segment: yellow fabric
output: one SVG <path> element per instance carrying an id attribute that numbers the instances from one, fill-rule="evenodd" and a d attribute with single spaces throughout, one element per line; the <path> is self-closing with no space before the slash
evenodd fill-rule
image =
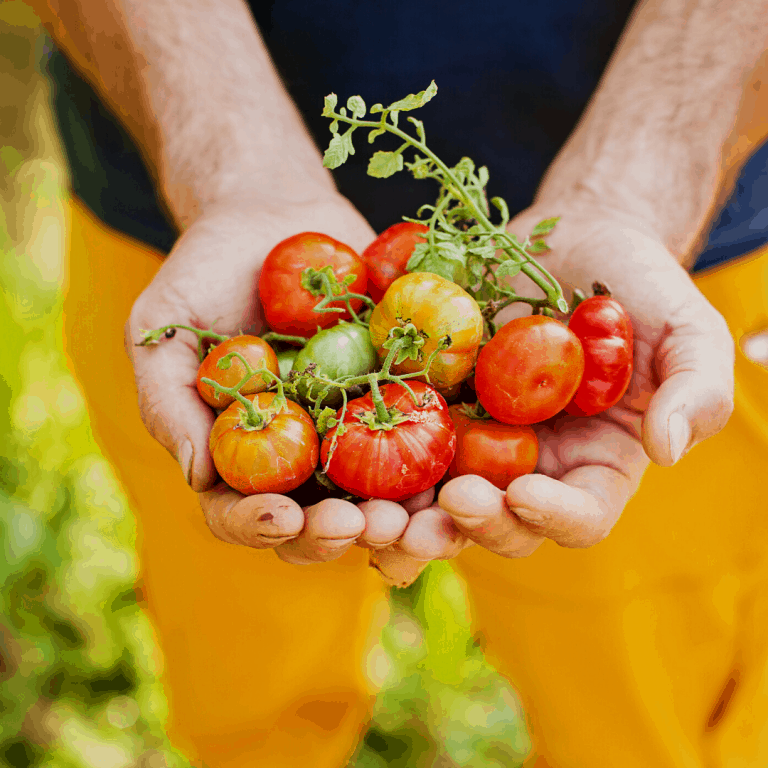
<path id="1" fill-rule="evenodd" d="M 527 560 L 505 561 L 475 547 L 459 557 L 461 568 L 471 587 L 475 619 L 486 637 L 488 655 L 521 691 L 537 753 L 529 762 L 537 768 L 669 768 L 751 768 L 768 765 L 768 499 L 764 485 L 768 474 L 768 372 L 737 352 L 735 412 L 723 432 L 692 450 L 674 469 L 650 466 L 640 488 L 608 539 L 590 550 L 565 550 L 549 542 Z M 696 279 L 700 289 L 728 321 L 735 338 L 768 327 L 768 249 L 756 255 Z"/>
<path id="2" fill-rule="evenodd" d="M 470 587 L 476 621 L 486 638 L 488 655 L 522 692 L 536 748 L 535 768 L 745 768 L 768 764 L 768 560 L 768 505 L 763 483 L 768 469 L 768 373 L 738 353 L 736 411 L 723 433 L 694 449 L 675 469 L 652 468 L 609 539 L 590 550 L 568 551 L 549 543 L 527 560 L 506 561 L 474 547 L 461 555 L 459 565 Z M 171 736 L 201 764 L 217 768 L 341 767 L 369 715 L 370 699 L 362 668 L 374 615 L 381 605 L 381 588 L 362 551 L 355 548 L 338 563 L 299 568 L 281 563 L 273 554 L 228 545 L 213 539 L 175 461 L 147 435 L 138 415 L 130 367 L 122 345 L 122 328 L 133 301 L 162 261 L 156 253 L 103 227 L 76 200 L 71 207 L 70 284 L 65 306 L 65 334 L 72 366 L 87 395 L 95 434 L 121 476 L 141 519 L 144 593 L 165 654 L 166 678 L 172 710 Z M 698 279 L 698 285 L 729 321 L 735 337 L 768 326 L 768 251 Z"/>
<path id="3" fill-rule="evenodd" d="M 86 394 L 95 436 L 120 475 L 140 519 L 144 594 L 165 658 L 165 679 L 172 712 L 170 737 L 201 765 L 211 768 L 295 768 L 304 764 L 316 768 L 339 768 L 352 750 L 370 713 L 372 691 L 368 690 L 363 664 L 376 609 L 380 610 L 384 594 L 378 575 L 367 566 L 367 553 L 356 547 L 335 564 L 299 567 L 282 563 L 271 551 L 259 552 L 217 541 L 208 531 L 195 494 L 187 487 L 177 463 L 147 433 L 139 417 L 131 368 L 123 346 L 123 327 L 133 302 L 160 266 L 161 257 L 148 248 L 107 229 L 76 200 L 70 206 L 69 284 L 64 306 L 66 349 L 71 365 Z"/>

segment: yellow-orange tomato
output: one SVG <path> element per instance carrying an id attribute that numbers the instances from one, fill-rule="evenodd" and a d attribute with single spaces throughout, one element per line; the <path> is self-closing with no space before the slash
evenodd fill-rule
<path id="1" fill-rule="evenodd" d="M 265 493 L 285 493 L 298 487 L 313 474 L 319 458 L 319 439 L 310 416 L 302 407 L 289 400 L 285 409 L 278 414 L 262 429 L 248 429 L 243 427 L 244 406 L 238 401 L 234 402 L 216 419 L 209 438 L 209 448 L 219 475 L 228 485 L 246 495 Z M 266 409 L 276 397 L 271 391 L 247 396 L 260 409 Z"/>
<path id="2" fill-rule="evenodd" d="M 218 361 L 231 352 L 237 352 L 242 355 L 252 369 L 266 368 L 273 373 L 279 374 L 279 367 L 276 355 L 270 346 L 259 337 L 247 335 L 239 335 L 220 343 L 208 354 L 199 367 L 197 377 L 197 390 L 207 404 L 215 408 L 226 408 L 234 399 L 231 395 L 216 392 L 212 386 L 201 381 L 202 378 L 208 378 L 227 388 L 235 386 L 242 380 L 246 373 L 245 367 L 237 357 L 233 357 L 229 368 L 221 369 L 217 367 Z M 259 374 L 250 378 L 240 390 L 241 394 L 254 394 L 264 391 L 269 386 Z"/>
<path id="3" fill-rule="evenodd" d="M 383 347 L 391 328 L 413 323 L 425 338 L 420 361 L 408 359 L 391 368 L 393 372 L 403 374 L 416 372 L 422 369 L 429 356 L 436 348 L 441 339 L 448 337 L 449 346 L 436 355 L 429 372 L 430 383 L 442 392 L 461 382 L 471 374 L 476 360 L 483 331 L 483 322 L 481 312 L 475 300 L 457 284 L 431 273 L 409 273 L 395 280 L 373 312 L 370 321 L 370 333 L 373 344 L 382 361 L 389 351 Z"/>

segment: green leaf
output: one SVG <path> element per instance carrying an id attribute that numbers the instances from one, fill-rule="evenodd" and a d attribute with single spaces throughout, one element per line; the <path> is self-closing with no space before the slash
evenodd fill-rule
<path id="1" fill-rule="evenodd" d="M 329 127 L 330 131 L 333 135 L 337 134 L 339 129 L 339 125 L 338 120 L 333 120 Z"/>
<path id="2" fill-rule="evenodd" d="M 425 132 L 422 121 L 415 118 L 409 115 L 408 119 L 416 128 L 420 141 L 424 144 L 426 143 L 426 139 Z"/>
<path id="3" fill-rule="evenodd" d="M 493 197 L 490 202 L 501 212 L 502 219 L 505 226 L 509 220 L 509 212 L 508 207 L 504 199 L 500 197 Z"/>
<path id="4" fill-rule="evenodd" d="M 364 100 L 358 95 L 349 97 L 347 103 L 347 107 L 351 112 L 353 117 L 360 119 L 366 114 L 366 106 Z"/>
<path id="5" fill-rule="evenodd" d="M 422 107 L 434 97 L 437 92 L 437 86 L 433 80 L 427 89 L 416 94 L 411 94 L 400 100 L 388 106 L 387 110 L 393 110 L 408 111 Z"/>
<path id="6" fill-rule="evenodd" d="M 432 249 L 428 243 L 421 243 L 416 245 L 406 268 L 408 272 L 428 272 L 436 274 L 454 282 L 458 274 L 465 267 L 466 255 L 460 248 L 453 243 L 440 243 L 437 249 Z"/>
<path id="7" fill-rule="evenodd" d="M 481 166 L 478 170 L 478 178 L 480 185 L 484 187 L 487 183 L 489 179 L 489 172 L 486 166 Z"/>
<path id="8" fill-rule="evenodd" d="M 338 420 L 336 418 L 336 410 L 326 406 L 320 413 L 317 420 L 317 430 L 320 435 L 323 435 L 338 424 Z"/>
<path id="9" fill-rule="evenodd" d="M 371 114 L 383 112 L 383 108 L 382 104 L 378 103 L 376 103 L 371 107 L 369 111 Z"/>
<path id="10" fill-rule="evenodd" d="M 512 277 L 518 274 L 520 271 L 522 264 L 512 259 L 508 259 L 499 266 L 495 273 L 497 278 Z"/>
<path id="11" fill-rule="evenodd" d="M 551 217 L 553 218 L 546 219 L 538 223 L 534 228 L 531 234 L 531 237 L 535 237 L 547 234 L 553 230 L 560 219 L 560 217 Z"/>
<path id="12" fill-rule="evenodd" d="M 394 152 L 377 151 L 373 155 L 369 163 L 367 171 L 368 175 L 377 178 L 386 178 L 403 169 L 403 159 L 402 154 Z"/>
<path id="13" fill-rule="evenodd" d="M 331 93 L 325 97 L 324 102 L 324 107 L 322 113 L 322 115 L 327 117 L 332 116 L 334 110 L 337 104 L 338 98 L 335 93 Z"/>
<path id="14" fill-rule="evenodd" d="M 391 121 L 394 126 L 397 127 L 398 123 L 399 115 L 399 111 L 394 111 L 390 112 L 389 115 Z"/>
<path id="15" fill-rule="evenodd" d="M 380 128 L 378 129 L 372 129 L 369 133 L 368 138 L 368 142 L 371 143 L 379 136 L 386 132 L 386 128 Z"/>
<path id="16" fill-rule="evenodd" d="M 339 167 L 348 159 L 349 153 L 347 142 L 344 141 L 344 136 L 336 134 L 332 138 L 323 158 L 323 166 L 330 169 L 334 169 Z"/>
<path id="17" fill-rule="evenodd" d="M 492 245 L 479 245 L 473 246 L 468 249 L 469 253 L 474 254 L 484 259 L 488 259 L 492 258 L 495 254 L 497 250 L 495 246 L 491 244 Z"/>
<path id="18" fill-rule="evenodd" d="M 411 256 L 406 266 L 406 271 L 411 272 L 421 271 L 420 266 L 430 249 L 429 243 L 423 242 L 425 243 L 418 243 L 414 248 Z"/>
<path id="19" fill-rule="evenodd" d="M 527 252 L 534 254 L 542 253 L 551 250 L 544 240 L 540 239 L 531 243 L 527 248 Z"/>

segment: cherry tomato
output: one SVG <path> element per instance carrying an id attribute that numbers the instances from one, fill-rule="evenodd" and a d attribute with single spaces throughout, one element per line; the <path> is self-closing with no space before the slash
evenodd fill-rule
<path id="1" fill-rule="evenodd" d="M 312 475 L 318 462 L 319 440 L 312 419 L 302 407 L 287 400 L 287 408 L 278 414 L 262 429 L 248 429 L 243 427 L 242 418 L 246 409 L 236 400 L 215 421 L 209 440 L 209 448 L 219 475 L 231 487 L 246 495 L 265 493 L 284 493 L 298 487 Z M 271 391 L 246 396 L 261 409 L 267 408 L 276 396 Z"/>
<path id="2" fill-rule="evenodd" d="M 469 376 L 476 361 L 483 330 L 483 322 L 481 312 L 476 302 L 463 288 L 433 273 L 409 273 L 395 280 L 369 318 L 371 339 L 382 361 L 389 351 L 383 347 L 391 328 L 413 323 L 425 339 L 419 360 L 407 359 L 391 368 L 394 373 L 412 373 L 422 370 L 427 359 L 443 338 L 448 338 L 450 346 L 436 355 L 429 372 L 429 380 L 439 391 L 448 390 Z"/>
<path id="3" fill-rule="evenodd" d="M 534 471 L 538 458 L 538 441 L 532 427 L 503 424 L 493 420 L 473 418 L 466 414 L 463 404 L 448 407 L 457 432 L 457 451 L 447 473 L 451 478 L 469 474 L 479 475 L 503 491 L 516 478 Z"/>
<path id="4" fill-rule="evenodd" d="M 311 363 L 316 365 L 315 373 L 324 374 L 334 379 L 350 376 L 359 376 L 375 370 L 378 362 L 377 353 L 371 342 L 368 329 L 362 325 L 343 322 L 335 326 L 324 330 L 312 337 L 297 355 L 292 368 L 298 372 L 304 372 Z M 324 387 L 318 382 L 307 386 L 299 385 L 299 393 L 303 400 L 316 399 Z M 323 405 L 334 407 L 343 402 L 339 389 L 332 389 L 323 400 Z"/>
<path id="5" fill-rule="evenodd" d="M 390 429 L 372 429 L 365 421 L 375 418 L 375 407 L 370 393 L 349 403 L 344 420 L 345 431 L 339 437 L 326 474 L 335 484 L 351 493 L 366 499 L 375 498 L 401 501 L 432 487 L 443 477 L 455 453 L 456 435 L 445 401 L 437 391 L 423 383 L 414 381 L 410 383 L 419 403 L 415 405 L 409 393 L 403 386 L 393 383 L 382 386 L 380 390 L 386 407 L 395 417 L 395 426 Z M 333 428 L 325 436 L 321 445 L 321 459 L 324 467 L 337 428 Z"/>
<path id="6" fill-rule="evenodd" d="M 199 394 L 207 404 L 215 408 L 225 408 L 235 400 L 232 396 L 216 392 L 212 386 L 201 382 L 201 378 L 210 378 L 225 387 L 232 387 L 239 383 L 245 375 L 246 371 L 242 363 L 237 357 L 233 357 L 229 368 L 221 370 L 217 367 L 218 361 L 230 352 L 237 352 L 243 356 L 252 369 L 265 368 L 278 375 L 279 369 L 276 354 L 269 345 L 259 337 L 247 335 L 239 335 L 220 343 L 212 349 L 202 362 L 198 370 L 196 383 Z M 259 374 L 250 378 L 240 390 L 241 394 L 254 394 L 266 390 L 269 385 Z"/>
<path id="7" fill-rule="evenodd" d="M 348 288 L 349 292 L 364 294 L 367 286 L 368 274 L 366 265 L 350 247 L 326 235 L 312 232 L 306 232 L 288 238 L 277 245 L 266 258 L 259 279 L 259 295 L 269 326 L 277 332 L 289 335 L 310 336 L 317 332 L 318 327 L 325 328 L 350 317 L 348 311 L 323 313 L 313 312 L 314 307 L 323 300 L 324 295 L 321 291 L 314 295 L 306 286 L 304 270 L 310 267 L 319 270 L 329 265 L 339 282 L 349 275 L 354 274 L 356 279 Z M 355 312 L 359 311 L 362 302 L 356 299 L 350 302 Z M 327 306 L 344 308 L 344 302 L 332 302 Z"/>
<path id="8" fill-rule="evenodd" d="M 506 424 L 520 425 L 531 424 L 547 419 L 559 412 L 571 400 L 581 381 L 584 370 L 584 354 L 580 341 L 567 326 L 555 319 L 540 315 L 533 315 L 515 319 L 503 326 L 481 350 L 475 371 L 475 387 L 478 398 L 484 407 L 496 420 Z"/>
<path id="9" fill-rule="evenodd" d="M 606 410 L 618 402 L 624 395 L 629 385 L 633 369 L 633 332 L 630 318 L 620 303 L 606 295 L 597 295 L 586 299 L 577 307 L 570 319 L 569 328 L 580 339 L 585 355 L 585 366 L 584 375 L 574 397 L 565 407 L 566 412 L 572 415 L 591 416 Z"/>
<path id="10" fill-rule="evenodd" d="M 425 242 L 425 236 L 429 229 L 426 225 L 410 222 L 400 222 L 390 227 L 380 234 L 360 255 L 368 268 L 368 293 L 376 303 L 380 302 L 386 291 L 394 280 L 406 273 L 406 267 L 416 245 Z"/>

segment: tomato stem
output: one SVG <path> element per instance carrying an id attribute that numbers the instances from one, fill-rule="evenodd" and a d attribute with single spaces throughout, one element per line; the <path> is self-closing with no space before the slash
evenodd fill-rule
<path id="1" fill-rule="evenodd" d="M 220 343 L 229 339 L 229 336 L 217 333 L 210 329 L 205 330 L 182 324 L 170 324 L 154 330 L 139 329 L 143 337 L 141 341 L 134 346 L 146 346 L 158 344 L 163 337 L 168 338 L 172 338 L 174 334 L 167 335 L 169 330 L 181 329 L 190 331 L 196 334 L 198 341 L 198 356 L 201 363 L 203 361 L 213 345 L 210 345 L 206 351 L 205 346 L 206 341 L 215 341 Z"/>
<path id="2" fill-rule="evenodd" d="M 283 342 L 305 346 L 308 341 L 308 338 L 299 336 L 286 335 L 274 332 L 268 332 L 261 335 L 262 339 L 267 342 L 277 341 L 278 342 Z"/>
<path id="3" fill-rule="evenodd" d="M 376 411 L 376 421 L 382 424 L 391 424 L 392 418 L 384 402 L 378 386 L 378 377 L 376 373 L 368 374 L 368 380 L 371 390 L 371 395 Z"/>

